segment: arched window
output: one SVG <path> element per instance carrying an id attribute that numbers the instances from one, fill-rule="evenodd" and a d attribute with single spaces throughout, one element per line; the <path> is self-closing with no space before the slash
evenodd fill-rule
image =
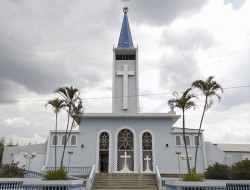
<path id="1" fill-rule="evenodd" d="M 200 146 L 200 139 L 199 141 L 200 137 L 199 140 L 197 134 L 195 137 L 194 135 L 194 143 L 196 147 L 198 141 L 198 146 Z"/>
<path id="2" fill-rule="evenodd" d="M 72 135 L 71 138 L 71 145 L 76 145 L 76 135 Z"/>
<path id="3" fill-rule="evenodd" d="M 62 138 L 62 143 L 60 144 L 65 145 L 66 143 L 66 135 L 63 135 Z"/>
<path id="4" fill-rule="evenodd" d="M 146 172 L 153 172 L 153 161 L 152 144 L 152 137 L 151 133 L 147 132 L 144 132 L 142 135 L 142 155 L 143 171 Z"/>
<path id="5" fill-rule="evenodd" d="M 102 150 L 108 150 L 109 148 L 109 134 L 107 132 L 103 132 L 100 134 L 99 145 L 99 149 Z"/>
<path id="6" fill-rule="evenodd" d="M 186 145 L 190 145 L 190 137 L 189 136 L 185 136 L 186 144 Z"/>
<path id="7" fill-rule="evenodd" d="M 133 172 L 134 170 L 134 136 L 132 131 L 128 129 L 122 129 L 118 134 L 117 141 L 118 139 L 117 146 L 117 171 L 128 173 L 129 172 Z"/>
<path id="8" fill-rule="evenodd" d="M 181 138 L 178 134 L 175 138 L 175 145 L 177 146 L 181 146 Z"/>
<path id="9" fill-rule="evenodd" d="M 58 145 L 58 135 L 54 135 L 52 138 L 52 145 Z"/>

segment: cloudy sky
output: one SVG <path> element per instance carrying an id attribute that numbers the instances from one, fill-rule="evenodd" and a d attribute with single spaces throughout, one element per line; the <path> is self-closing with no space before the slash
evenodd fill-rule
<path id="1" fill-rule="evenodd" d="M 48 135 L 48 130 L 53 129 L 55 117 L 50 107 L 45 107 L 46 100 L 53 98 L 53 90 L 60 86 L 73 85 L 80 89 L 86 112 L 111 112 L 112 80 L 112 52 L 113 44 L 117 44 L 123 16 L 122 8 L 123 4 L 118 0 L 93 0 L 89 1 L 79 0 L 0 0 L 0 7 L 0 137 L 4 136 L 8 143 L 11 139 L 13 143 L 25 144 L 45 142 Z M 214 105 L 206 114 L 203 128 L 205 132 L 205 140 L 217 143 L 249 143 L 250 130 L 250 62 L 250 27 L 249 23 L 250 13 L 250 1 L 240 0 L 133 0 L 129 2 L 129 19 L 134 43 L 139 45 L 139 70 L 140 100 L 140 106 L 141 112 L 169 112 L 167 102 L 172 96 L 173 91 L 183 92 L 196 79 L 204 80 L 211 75 L 225 88 L 225 93 L 221 95 L 222 101 Z M 199 109 L 187 111 L 187 127 L 198 128 L 200 118 L 202 110 L 202 97 L 197 102 Z M 61 113 L 59 124 L 61 129 L 65 128 L 64 120 L 65 114 Z M 180 121 L 174 126 L 181 127 Z"/>

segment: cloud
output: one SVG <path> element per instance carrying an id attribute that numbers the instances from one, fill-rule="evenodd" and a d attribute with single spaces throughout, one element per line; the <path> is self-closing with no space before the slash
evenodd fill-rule
<path id="1" fill-rule="evenodd" d="M 166 25 L 181 17 L 188 16 L 194 14 L 196 14 L 207 4 L 208 0 L 191 0 L 187 1 L 179 0 L 158 0 L 157 2 L 150 0 L 137 0 L 135 1 L 131 1 L 131 10 L 132 8 L 134 13 L 135 12 L 132 17 L 135 22 L 140 23 L 146 23 L 146 24 L 159 26 L 160 25 Z"/>
<path id="2" fill-rule="evenodd" d="M 198 49 L 205 49 L 213 46 L 215 42 L 214 41 L 213 37 L 209 32 L 204 29 L 198 28 L 190 28 L 185 30 L 178 31 L 178 28 L 177 30 L 172 28 L 171 30 L 165 30 L 162 36 L 161 43 L 161 45 L 166 46 L 170 46 L 181 51 L 187 50 Z"/>
<path id="3" fill-rule="evenodd" d="M 182 91 L 190 87 L 191 83 L 198 78 L 200 78 L 200 72 L 195 59 L 192 55 L 187 52 L 186 53 L 182 53 L 177 51 L 178 52 L 175 52 L 171 55 L 165 55 L 161 58 L 159 66 L 161 87 L 166 89 L 166 88 L 173 91 Z"/>

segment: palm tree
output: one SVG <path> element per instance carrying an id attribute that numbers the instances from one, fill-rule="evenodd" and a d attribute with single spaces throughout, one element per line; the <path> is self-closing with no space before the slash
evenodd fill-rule
<path id="1" fill-rule="evenodd" d="M 174 92 L 175 99 L 172 99 L 168 101 L 169 105 L 170 103 L 174 103 L 176 108 L 177 107 L 180 108 L 182 111 L 183 117 L 182 123 L 183 121 L 183 136 L 184 144 L 185 148 L 186 156 L 187 163 L 188 173 L 191 174 L 191 170 L 189 160 L 187 148 L 186 142 L 186 138 L 185 117 L 185 111 L 193 107 L 194 108 L 196 107 L 195 103 L 190 99 L 195 98 L 197 97 L 195 95 L 190 93 L 191 89 L 192 88 L 188 88 L 187 90 L 183 92 L 182 96 L 180 97 L 177 92 Z"/>
<path id="2" fill-rule="evenodd" d="M 56 138 L 55 143 L 55 169 L 56 171 L 57 163 L 57 145 L 58 141 L 57 132 L 57 128 L 58 114 L 65 105 L 63 100 L 58 99 L 60 98 L 54 98 L 56 99 L 49 100 L 46 104 L 45 106 L 50 105 L 51 105 L 54 112 L 56 116 L 55 132 L 55 140 Z"/>
<path id="3" fill-rule="evenodd" d="M 80 124 L 81 120 L 84 110 L 83 108 L 81 99 L 78 99 L 73 106 L 73 109 L 71 114 L 72 122 L 68 135 L 66 141 L 66 145 L 68 141 L 71 134 L 72 130 L 75 126 Z"/>
<path id="4" fill-rule="evenodd" d="M 207 110 L 212 106 L 214 102 L 212 98 L 216 96 L 220 102 L 221 98 L 217 93 L 218 89 L 219 90 L 223 93 L 223 88 L 217 82 L 213 80 L 214 78 L 213 76 L 209 76 L 206 80 L 206 81 L 201 80 L 197 80 L 192 83 L 192 87 L 195 89 L 199 89 L 205 97 L 205 100 L 203 108 L 202 116 L 200 122 L 196 144 L 195 159 L 195 163 L 194 168 L 196 171 L 197 161 L 197 157 L 199 141 L 200 138 L 201 128 L 202 125 L 205 112 Z"/>
<path id="5" fill-rule="evenodd" d="M 65 134 L 66 136 L 63 149 L 61 161 L 60 167 L 62 168 L 63 166 L 63 162 L 64 158 L 65 150 L 67 144 L 68 138 L 69 137 L 68 134 L 69 129 L 70 117 L 73 115 L 74 111 L 75 108 L 78 103 L 81 102 L 80 95 L 80 91 L 72 86 L 68 87 L 59 87 L 59 88 L 55 90 L 55 93 L 59 94 L 62 98 L 65 104 L 65 109 L 66 109 L 68 113 L 67 120 L 67 124 Z M 73 119 L 71 127 L 74 123 L 74 119 Z"/>

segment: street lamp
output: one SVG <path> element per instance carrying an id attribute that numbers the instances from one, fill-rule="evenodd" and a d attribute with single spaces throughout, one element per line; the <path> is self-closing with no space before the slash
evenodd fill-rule
<path id="1" fill-rule="evenodd" d="M 193 157 L 193 155 L 189 155 L 189 153 L 187 157 L 186 154 L 184 155 L 180 155 L 181 159 L 184 160 L 188 160 L 186 159 L 191 160 Z"/>
<path id="2" fill-rule="evenodd" d="M 31 159 L 35 158 L 36 157 L 36 153 L 29 153 L 25 152 L 24 154 L 23 152 L 23 156 L 27 159 L 29 160 L 28 169 L 29 171 L 30 169 Z"/>
<path id="3" fill-rule="evenodd" d="M 179 173 L 179 177 L 181 181 L 181 177 L 180 164 L 180 158 L 181 152 L 176 152 L 176 153 L 178 157 L 178 161 Z"/>
<path id="4" fill-rule="evenodd" d="M 70 169 L 70 165 L 71 157 L 73 153 L 73 151 L 68 151 L 69 156 L 68 169 L 68 173 Z"/>

